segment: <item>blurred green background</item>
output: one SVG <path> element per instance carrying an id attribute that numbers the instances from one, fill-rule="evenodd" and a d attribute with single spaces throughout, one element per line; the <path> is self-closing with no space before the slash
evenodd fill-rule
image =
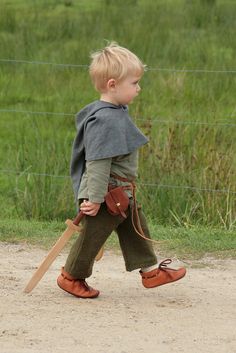
<path id="1" fill-rule="evenodd" d="M 236 179 L 236 108 L 235 102 L 236 64 L 235 59 L 236 1 L 210 0 L 83 0 L 79 1 L 67 0 L 30 1 L 24 0 L 2 0 L 0 15 L 0 202 L 0 219 L 64 220 L 75 215 L 75 207 L 69 175 L 69 167 L 72 142 L 75 135 L 74 114 L 85 105 L 99 97 L 91 85 L 87 70 L 90 53 L 106 45 L 107 41 L 113 40 L 135 52 L 147 64 L 148 69 L 141 82 L 142 92 L 130 107 L 130 112 L 136 123 L 149 138 L 151 142 L 140 151 L 139 198 L 149 219 L 155 224 L 173 226 L 211 226 L 231 230 L 235 229 Z M 48 64 L 17 63 L 3 60 L 8 59 L 52 63 Z M 19 111 L 55 113 L 47 114 L 18 113 Z M 83 65 L 79 66 L 67 66 L 66 64 Z"/>

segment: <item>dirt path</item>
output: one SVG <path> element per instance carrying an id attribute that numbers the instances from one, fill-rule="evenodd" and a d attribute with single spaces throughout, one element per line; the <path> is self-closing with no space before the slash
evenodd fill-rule
<path id="1" fill-rule="evenodd" d="M 94 275 L 88 283 L 101 291 L 101 296 L 93 300 L 77 299 L 61 291 L 55 283 L 60 267 L 65 261 L 66 253 L 60 255 L 43 279 L 31 294 L 25 294 L 21 291 L 46 253 L 47 252 L 24 245 L 11 245 L 1 243 L 0 248 L 1 267 L 0 314 L 1 319 L 0 334 L 0 353 L 147 353 L 191 353 L 236 353 L 236 261 L 218 261 L 211 259 L 188 265 L 188 274 L 182 281 L 150 290 L 142 288 L 137 270 L 131 273 L 125 273 L 122 256 L 107 251 L 102 260 L 95 265 Z"/>

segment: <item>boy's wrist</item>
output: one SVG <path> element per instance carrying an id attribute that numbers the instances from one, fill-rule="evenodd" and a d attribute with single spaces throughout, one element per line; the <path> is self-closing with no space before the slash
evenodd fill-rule
<path id="1" fill-rule="evenodd" d="M 88 198 L 90 202 L 96 204 L 100 204 L 104 202 L 104 197 L 95 197 L 89 196 L 89 198 Z"/>
<path id="2" fill-rule="evenodd" d="M 89 200 L 87 201 L 96 206 L 97 205 L 101 205 L 101 202 L 96 202 Z"/>

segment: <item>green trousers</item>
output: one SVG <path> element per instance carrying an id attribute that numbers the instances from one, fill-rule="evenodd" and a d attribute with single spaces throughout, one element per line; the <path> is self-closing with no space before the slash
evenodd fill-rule
<path id="1" fill-rule="evenodd" d="M 65 265 L 65 270 L 72 276 L 77 279 L 83 279 L 89 277 L 92 273 L 95 258 L 100 249 L 104 244 L 111 233 L 115 231 L 118 236 L 127 271 L 131 271 L 139 268 L 151 266 L 157 263 L 157 259 L 151 242 L 144 239 L 136 233 L 132 224 L 131 208 L 128 209 L 126 219 L 120 216 L 114 216 L 109 214 L 104 203 L 102 203 L 98 213 L 96 216 L 85 216 L 82 222 L 82 229 L 80 234 L 71 249 Z M 150 237 L 145 217 L 141 209 L 139 209 L 140 222 L 143 230 L 146 236 Z"/>

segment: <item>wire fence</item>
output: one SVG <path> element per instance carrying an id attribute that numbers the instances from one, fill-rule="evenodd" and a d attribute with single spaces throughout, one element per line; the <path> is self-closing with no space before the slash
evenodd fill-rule
<path id="1" fill-rule="evenodd" d="M 221 122 L 217 121 L 213 122 L 189 121 L 158 118 L 150 118 L 146 119 L 142 118 L 137 118 L 136 121 L 147 121 L 153 123 L 168 124 L 201 125 L 211 126 L 234 127 L 236 126 L 236 123 L 226 122 Z M 142 182 L 138 182 L 139 186 L 140 185 L 158 188 L 179 189 L 185 189 L 200 192 L 223 193 L 232 194 L 236 194 L 236 192 L 229 189 L 219 189 L 207 188 L 195 187 L 184 185 L 172 185 L 156 183 Z M 33 61 L 17 59 L 5 59 L 0 59 L 0 63 L 19 64 L 44 65 L 49 65 L 57 67 L 68 68 L 81 68 L 88 69 L 89 66 L 86 64 L 67 64 L 43 61 Z M 221 70 L 209 69 L 185 69 L 167 68 L 151 67 L 147 67 L 147 71 L 179 72 L 194 73 L 198 73 L 235 74 L 236 70 L 227 70 L 219 69 Z M 62 117 L 67 116 L 74 117 L 76 113 L 58 112 L 39 111 L 35 111 L 12 109 L 0 109 L 0 112 L 5 113 L 13 113 L 20 114 L 37 115 L 46 116 L 44 115 L 55 116 L 60 116 Z M 71 177 L 68 175 L 57 175 L 51 174 L 11 170 L 3 169 L 0 170 L 0 174 L 13 175 L 11 174 L 22 176 L 26 174 L 31 175 L 43 177 L 47 177 L 65 179 Z"/>

